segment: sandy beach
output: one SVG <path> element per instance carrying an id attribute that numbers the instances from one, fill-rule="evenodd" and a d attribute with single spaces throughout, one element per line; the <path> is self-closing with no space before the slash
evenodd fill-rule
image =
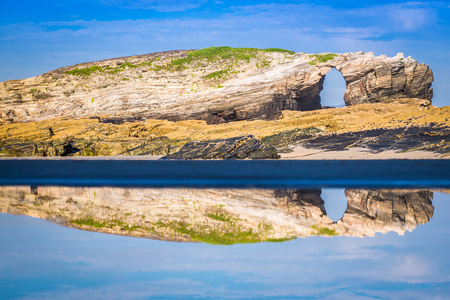
<path id="1" fill-rule="evenodd" d="M 450 158 L 450 156 L 444 157 L 442 154 L 428 151 L 419 151 L 397 152 L 392 150 L 375 153 L 367 150 L 367 149 L 359 147 L 352 147 L 345 151 L 329 151 L 317 149 L 308 149 L 301 146 L 297 146 L 292 149 L 294 152 L 286 153 L 280 153 L 281 159 L 290 160 L 348 160 L 359 160 L 363 159 L 374 160 L 397 159 L 437 159 Z"/>

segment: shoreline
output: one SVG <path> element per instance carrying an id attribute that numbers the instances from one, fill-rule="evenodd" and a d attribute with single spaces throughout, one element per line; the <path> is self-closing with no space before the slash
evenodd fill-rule
<path id="1" fill-rule="evenodd" d="M 418 151 L 398 152 L 391 150 L 383 151 L 376 153 L 361 147 L 353 147 L 343 151 L 334 151 L 318 149 L 309 149 L 301 146 L 297 146 L 292 149 L 294 152 L 286 153 L 279 153 L 282 160 L 376 160 L 399 159 L 408 159 L 412 160 L 423 159 L 450 159 L 450 155 L 445 158 L 443 154 L 434 152 L 416 150 Z"/>
<path id="2" fill-rule="evenodd" d="M 382 151 L 376 153 L 361 147 L 353 147 L 346 150 L 330 151 L 332 150 L 315 149 L 307 148 L 300 146 L 296 146 L 292 148 L 292 152 L 286 153 L 279 153 L 280 158 L 271 160 L 316 160 L 320 161 L 335 160 L 417 160 L 423 160 L 450 159 L 450 155 L 445 156 L 444 154 L 435 152 L 416 150 L 418 151 L 398 152 L 392 150 Z M 116 156 L 57 156 L 43 157 L 39 156 L 19 157 L 0 157 L 0 161 L 3 160 L 151 160 L 149 161 L 158 160 L 165 155 L 160 155 L 124 156 L 118 155 Z M 223 160 L 221 159 L 206 159 L 203 161 L 214 160 Z M 202 161 L 202 159 L 194 159 L 198 161 Z M 235 161 L 241 161 L 239 158 Z M 272 159 L 263 159 L 267 161 Z M 250 159 L 242 159 L 246 160 Z"/>

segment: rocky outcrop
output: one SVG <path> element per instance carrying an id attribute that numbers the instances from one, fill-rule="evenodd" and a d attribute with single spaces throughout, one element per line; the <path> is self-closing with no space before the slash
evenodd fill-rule
<path id="1" fill-rule="evenodd" d="M 251 136 L 246 136 L 226 139 L 202 142 L 188 142 L 177 152 L 166 156 L 160 159 L 239 159 L 244 159 L 248 158 L 253 159 L 275 159 L 280 158 L 275 147 L 264 145 L 256 137 L 249 135 Z"/>
<path id="2" fill-rule="evenodd" d="M 280 138 L 288 136 L 290 144 L 297 144 L 310 149 L 319 149 L 329 151 L 345 151 L 352 147 L 358 147 L 363 148 L 370 152 L 375 153 L 386 151 L 395 151 L 397 152 L 415 150 L 430 151 L 438 153 L 446 154 L 450 152 L 450 127 L 412 127 L 389 129 L 379 129 L 337 134 L 323 135 L 316 134 L 316 136 L 306 135 L 299 131 L 277 134 Z M 273 136 L 269 136 L 264 139 L 275 143 L 277 139 Z"/>
<path id="3" fill-rule="evenodd" d="M 193 140 L 202 142 L 220 140 L 236 137 L 252 135 L 261 140 L 264 145 L 276 147 L 279 153 L 291 151 L 293 145 L 324 150 L 346 150 L 353 147 L 363 147 L 372 152 L 378 152 L 386 150 L 401 151 L 409 151 L 420 150 L 440 153 L 442 158 L 449 158 L 450 140 L 450 107 L 423 107 L 424 100 L 411 99 L 387 100 L 381 103 L 358 104 L 341 108 L 316 110 L 307 112 L 293 111 L 284 111 L 279 120 L 269 121 L 260 120 L 232 122 L 213 125 L 207 125 L 205 121 L 184 121 L 174 122 L 163 120 L 129 121 L 125 122 L 110 118 L 55 119 L 43 121 L 0 125 L 0 157 L 47 156 L 58 156 L 65 153 L 76 156 L 153 155 L 165 155 L 176 152 L 184 145 Z M 73 148 L 71 154 L 64 149 L 70 142 Z"/>
<path id="4" fill-rule="evenodd" d="M 152 189 L 100 187 L 94 188 L 59 187 L 37 187 L 33 186 L 11 187 L 2 186 L 0 190 L 0 213 L 20 214 L 45 219 L 61 225 L 92 231 L 174 241 L 195 241 L 222 244 L 245 243 L 267 241 L 285 241 L 296 237 L 323 236 L 372 236 L 379 232 L 384 233 L 392 231 L 401 235 L 416 228 L 420 224 L 425 224 L 432 218 L 434 211 L 431 201 L 434 194 L 427 190 L 347 190 L 348 207 L 341 219 L 336 222 L 327 217 L 326 202 L 335 199 L 322 199 L 320 190 L 297 189 L 279 190 L 251 189 Z"/>
<path id="5" fill-rule="evenodd" d="M 372 53 L 360 53 L 347 53 L 326 63 L 328 68 L 335 68 L 341 72 L 346 82 L 347 88 L 344 98 L 346 105 L 351 105 L 359 103 L 364 103 L 379 102 L 386 99 L 401 98 L 418 98 L 431 100 L 433 95 L 431 85 L 433 81 L 433 74 L 431 69 L 427 65 L 418 63 L 409 57 L 405 59 L 402 52 L 391 58 L 383 56 L 374 57 Z M 322 72 L 327 71 L 326 67 Z"/>
<path id="6" fill-rule="evenodd" d="M 58 117 L 108 116 L 115 121 L 151 119 L 184 120 L 205 120 L 211 124 L 233 121 L 255 119 L 277 119 L 283 110 L 312 110 L 321 108 L 320 93 L 326 73 L 334 67 L 341 72 L 347 84 L 347 90 L 344 97 L 347 105 L 376 102 L 396 98 L 418 98 L 431 100 L 433 75 L 428 66 L 401 54 L 394 57 L 376 56 L 371 53 L 353 53 L 312 55 L 278 50 L 272 51 L 252 49 L 243 51 L 230 48 L 219 49 L 215 57 L 211 48 L 194 51 L 176 51 L 113 59 L 62 68 L 39 76 L 22 80 L 10 80 L 0 84 L 0 122 L 20 122 L 41 120 Z"/>

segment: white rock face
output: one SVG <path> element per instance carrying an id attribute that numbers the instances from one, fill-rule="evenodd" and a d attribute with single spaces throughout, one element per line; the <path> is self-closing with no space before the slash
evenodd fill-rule
<path id="1" fill-rule="evenodd" d="M 33 78 L 0 82 L 0 122 L 16 122 L 35 121 L 58 117 L 100 116 L 105 115 L 126 119 L 161 119 L 176 120 L 199 119 L 214 123 L 258 118 L 265 119 L 277 118 L 283 110 L 311 110 L 321 108 L 320 93 L 325 75 L 333 67 L 341 72 L 347 84 L 347 90 L 344 97 L 347 105 L 397 98 L 418 98 L 431 100 L 433 75 L 429 67 L 401 54 L 391 58 L 384 56 L 374 57 L 373 53 L 341 53 L 324 62 L 316 61 L 313 55 L 302 53 L 292 55 L 284 53 L 259 53 L 256 58 L 233 65 L 225 59 L 216 62 L 198 61 L 178 70 L 165 67 L 173 60 L 186 58 L 190 51 L 172 51 L 89 63 L 58 69 Z M 72 70 L 87 68 L 97 66 L 103 71 L 93 72 L 87 76 L 67 74 Z"/>

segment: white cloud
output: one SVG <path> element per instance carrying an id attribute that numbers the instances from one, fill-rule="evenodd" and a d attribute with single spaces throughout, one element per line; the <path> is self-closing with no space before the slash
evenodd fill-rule
<path id="1" fill-rule="evenodd" d="M 391 31 L 395 32 L 419 30 L 419 29 L 438 23 L 438 17 L 436 11 L 436 4 L 432 2 L 405 2 L 407 3 L 395 4 L 389 4 L 369 7 L 365 8 L 345 11 L 347 14 L 354 17 L 364 19 L 377 26 L 381 31 Z"/>

